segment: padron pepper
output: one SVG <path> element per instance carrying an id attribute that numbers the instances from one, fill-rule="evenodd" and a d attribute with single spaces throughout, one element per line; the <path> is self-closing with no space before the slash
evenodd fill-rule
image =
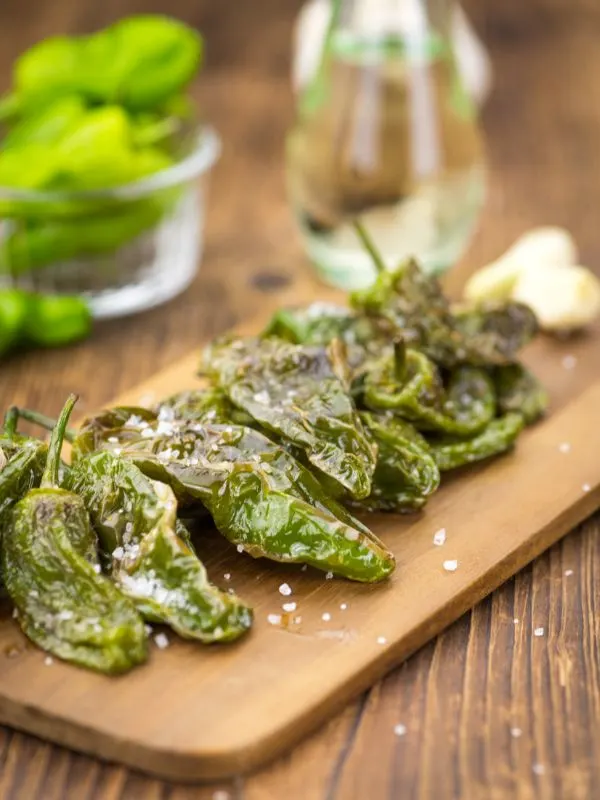
<path id="1" fill-rule="evenodd" d="M 25 496 L 29 491 L 40 483 L 46 462 L 48 451 L 47 444 L 32 438 L 19 435 L 16 430 L 18 415 L 18 410 L 13 407 L 7 413 L 5 417 L 3 431 L 0 437 L 0 531 L 2 530 L 11 510 L 17 502 Z"/>
<path id="2" fill-rule="evenodd" d="M 246 339 L 223 339 L 214 343 L 205 353 L 204 364 L 207 373 L 227 395 L 233 404 L 246 412 L 265 429 L 297 447 L 311 465 L 322 473 L 337 493 L 346 493 L 357 500 L 369 496 L 376 459 L 375 450 L 368 441 L 350 395 L 348 367 L 340 340 L 334 340 L 328 348 L 306 345 L 293 345 L 276 338 Z"/>
<path id="3" fill-rule="evenodd" d="M 510 449 L 513 445 L 524 426 L 524 417 L 519 413 L 508 413 L 502 417 L 492 420 L 483 431 L 470 438 L 465 437 L 447 436 L 429 440 L 431 450 L 441 472 L 445 472 L 483 460 L 500 454 Z"/>
<path id="4" fill-rule="evenodd" d="M 522 415 L 526 424 L 531 424 L 544 415 L 549 403 L 548 394 L 537 378 L 522 364 L 515 363 L 495 368 L 493 374 L 499 412 L 504 413 L 514 412 Z"/>
<path id="5" fill-rule="evenodd" d="M 166 421 L 184 421 L 221 424 L 234 423 L 252 427 L 256 424 L 251 416 L 234 406 L 223 391 L 213 386 L 206 388 L 179 392 L 164 399 L 157 405 L 156 410 L 159 420 Z"/>
<path id="6" fill-rule="evenodd" d="M 289 453 L 259 432 L 242 426 L 159 421 L 154 413 L 142 408 L 127 407 L 107 410 L 85 421 L 73 441 L 73 457 L 75 461 L 96 450 L 111 450 L 132 461 L 150 478 L 169 484 L 182 504 L 202 503 L 209 511 L 219 531 L 229 540 L 254 557 L 266 557 L 277 561 L 303 563 L 358 581 L 373 582 L 387 577 L 394 569 L 394 557 L 377 538 L 342 506 L 326 494 L 318 480 Z"/>
<path id="7" fill-rule="evenodd" d="M 378 447 L 378 455 L 371 494 L 367 499 L 357 502 L 357 507 L 372 510 L 394 511 L 402 513 L 414 511 L 424 507 L 429 497 L 439 488 L 440 474 L 435 459 L 425 438 L 409 423 L 388 412 L 370 412 L 362 411 L 360 415 L 365 428 Z"/>
<path id="8" fill-rule="evenodd" d="M 456 435 L 470 435 L 484 428 L 494 418 L 496 406 L 492 380 L 484 370 L 467 366 L 456 367 L 450 374 L 447 387 L 444 387 L 440 373 L 433 361 L 420 351 L 405 348 L 402 341 L 396 342 L 393 355 L 380 360 L 367 374 L 364 386 L 364 403 L 373 410 L 388 410 L 411 422 L 420 430 L 443 432 Z"/>
<path id="9" fill-rule="evenodd" d="M 76 398 L 71 395 L 52 434 L 47 462 L 39 488 L 31 489 L 14 507 L 4 527 L 3 546 L 3 564 L 6 587 L 17 609 L 19 623 L 25 634 L 40 647 L 67 661 L 107 673 L 123 672 L 144 661 L 147 657 L 146 636 L 143 620 L 129 599 L 123 596 L 111 581 L 100 573 L 95 537 L 82 498 L 58 486 L 61 447 L 66 426 Z"/>
<path id="10" fill-rule="evenodd" d="M 251 627 L 252 611 L 234 595 L 220 591 L 209 582 L 204 566 L 180 535 L 189 538 L 182 524 L 177 521 L 177 502 L 171 487 L 146 477 L 135 464 L 108 451 L 93 453 L 76 461 L 68 475 L 67 487 L 83 499 L 103 549 L 110 559 L 113 578 L 120 590 L 132 600 L 146 620 L 168 624 L 181 636 L 207 642 L 222 642 L 237 639 Z"/>

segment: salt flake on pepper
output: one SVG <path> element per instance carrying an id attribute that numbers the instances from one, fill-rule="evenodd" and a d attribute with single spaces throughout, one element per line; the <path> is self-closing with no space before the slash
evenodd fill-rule
<path id="1" fill-rule="evenodd" d="M 403 736 L 406 734 L 407 730 L 406 725 L 399 723 L 394 726 L 394 734 L 397 736 Z"/>
<path id="2" fill-rule="evenodd" d="M 436 546 L 442 546 L 446 541 L 446 528 L 442 528 L 436 532 L 433 537 L 433 544 Z"/>
<path id="3" fill-rule="evenodd" d="M 455 559 L 448 559 L 450 560 L 445 560 L 443 563 L 443 568 L 447 571 L 452 572 L 456 571 L 456 570 L 458 566 L 458 561 Z"/>
<path id="4" fill-rule="evenodd" d="M 534 629 L 534 634 L 536 637 L 540 637 L 544 636 L 545 631 L 544 627 L 538 627 Z"/>
<path id="5" fill-rule="evenodd" d="M 279 593 L 285 596 L 288 596 L 292 594 L 292 588 L 286 583 L 284 583 L 279 586 Z"/>

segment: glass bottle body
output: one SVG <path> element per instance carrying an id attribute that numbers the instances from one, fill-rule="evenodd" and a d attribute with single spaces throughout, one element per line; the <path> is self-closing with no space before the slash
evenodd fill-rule
<path id="1" fill-rule="evenodd" d="M 351 226 L 352 218 L 360 217 L 390 268 L 407 256 L 416 256 L 427 270 L 441 273 L 459 258 L 468 242 L 483 203 L 485 180 L 484 153 L 474 107 L 463 86 L 455 62 L 450 31 L 450 4 L 445 0 L 345 0 L 333 4 L 333 17 L 323 45 L 320 66 L 299 97 L 297 120 L 287 139 L 287 175 L 290 198 L 309 257 L 326 281 L 350 289 L 370 284 L 374 276 L 372 267 Z"/>

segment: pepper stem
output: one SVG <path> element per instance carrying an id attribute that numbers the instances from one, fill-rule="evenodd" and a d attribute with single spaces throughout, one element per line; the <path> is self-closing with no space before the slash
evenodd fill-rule
<path id="1" fill-rule="evenodd" d="M 398 338 L 393 341 L 394 355 L 394 376 L 399 383 L 403 383 L 406 377 L 406 345 L 403 339 Z"/>
<path id="2" fill-rule="evenodd" d="M 12 439 L 16 433 L 19 414 L 18 408 L 15 406 L 11 406 L 7 411 L 4 418 L 3 429 L 5 435 Z"/>
<path id="3" fill-rule="evenodd" d="M 377 273 L 380 274 L 387 271 L 386 265 L 375 245 L 374 241 L 361 222 L 356 218 L 352 223 L 352 224 L 357 235 L 365 249 L 371 257 Z"/>
<path id="4" fill-rule="evenodd" d="M 48 458 L 41 482 L 41 488 L 48 488 L 57 487 L 59 483 L 59 470 L 62 447 L 69 418 L 74 407 L 78 399 L 78 395 L 70 394 L 53 429 L 50 441 Z"/>
<path id="5" fill-rule="evenodd" d="M 18 417 L 37 425 L 47 430 L 52 431 L 55 427 L 57 423 L 57 420 L 39 412 L 28 409 L 20 408 L 18 410 Z M 64 439 L 69 442 L 74 441 L 76 434 L 76 430 L 71 428 L 66 428 L 64 434 Z"/>

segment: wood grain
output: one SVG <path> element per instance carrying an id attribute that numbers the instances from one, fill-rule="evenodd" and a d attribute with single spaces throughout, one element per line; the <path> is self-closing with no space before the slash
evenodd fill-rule
<path id="1" fill-rule="evenodd" d="M 384 680 L 375 690 L 267 770 L 242 781 L 221 783 L 201 789 L 153 781 L 8 731 L 0 737 L 0 797 L 7 798 L 210 798 L 220 790 L 232 798 L 491 798 L 593 798 L 600 782 L 599 743 L 599 525 L 596 516 Z M 299 2 L 240 2 L 107 0 L 100 4 L 85 0 L 4 0 L 0 7 L 0 61 L 4 66 L 23 46 L 47 33 L 90 29 L 130 10 L 167 10 L 197 24 L 209 35 L 208 67 L 197 94 L 225 138 L 225 150 L 213 182 L 206 255 L 199 278 L 185 296 L 144 316 L 100 327 L 89 343 L 61 352 L 31 354 L 2 364 L 1 400 L 43 405 L 54 413 L 70 389 L 82 391 L 89 406 L 97 406 L 185 354 L 202 339 L 277 301 L 265 290 L 274 274 L 292 280 L 288 292 L 305 285 L 306 274 L 285 199 L 281 166 L 284 132 L 292 116 L 286 71 L 290 26 Z M 599 204 L 600 58 L 597 41 L 600 13 L 595 0 L 491 0 L 482 4 L 465 3 L 491 50 L 495 69 L 494 94 L 484 115 L 492 177 L 488 208 L 463 270 L 490 259 L 530 225 L 549 222 L 568 225 L 578 239 L 585 263 L 600 263 L 597 212 Z M 554 635 L 533 640 L 530 615 Z M 409 727 L 405 737 L 394 737 L 392 727 L 402 721 Z M 519 615 L 527 622 L 516 636 L 512 618 Z M 514 740 L 507 731 L 516 722 L 523 736 Z M 536 762 L 545 768 L 544 776 L 533 773 Z"/>

